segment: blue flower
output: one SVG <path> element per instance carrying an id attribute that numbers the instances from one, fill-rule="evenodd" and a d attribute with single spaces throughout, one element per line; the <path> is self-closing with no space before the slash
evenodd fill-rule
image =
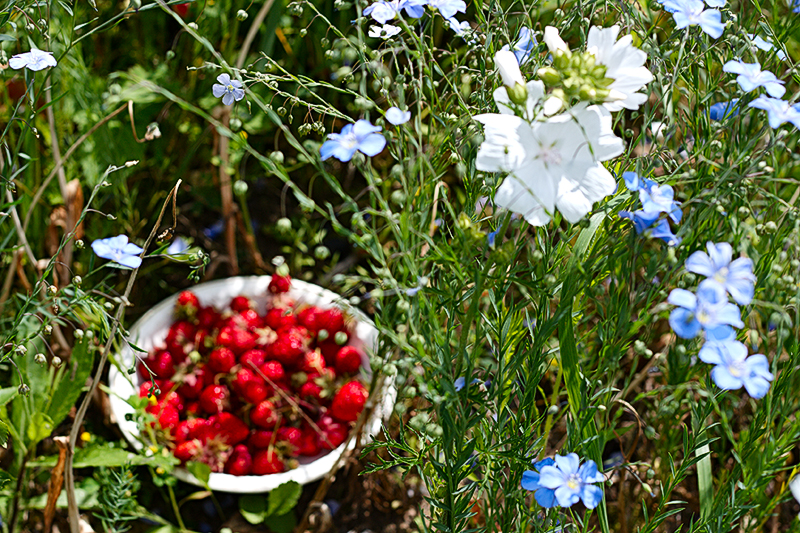
<path id="1" fill-rule="evenodd" d="M 711 373 L 712 378 L 718 387 L 725 390 L 737 390 L 744 386 L 750 396 L 757 399 L 762 398 L 767 394 L 770 384 L 774 377 L 769 370 L 769 362 L 763 354 L 754 354 L 748 358 L 746 346 L 742 343 L 734 340 L 722 342 L 709 342 L 704 344 L 698 355 L 701 360 L 707 363 L 716 365 Z"/>
<path id="2" fill-rule="evenodd" d="M 792 0 L 791 5 L 792 11 L 797 14 L 800 14 L 800 0 Z"/>
<path id="3" fill-rule="evenodd" d="M 384 24 L 383 26 L 372 26 L 367 34 L 371 37 L 376 38 L 388 39 L 398 34 L 401 30 L 399 27 L 388 24 Z"/>
<path id="4" fill-rule="evenodd" d="M 232 80 L 228 74 L 224 73 L 217 77 L 218 84 L 214 84 L 212 87 L 212 92 L 214 96 L 218 98 L 221 97 L 223 105 L 231 105 L 234 101 L 239 101 L 244 98 L 245 92 L 242 87 L 242 83 L 237 80 Z"/>
<path id="5" fill-rule="evenodd" d="M 688 271 L 705 276 L 721 284 L 738 304 L 743 305 L 749 304 L 753 298 L 756 278 L 753 272 L 753 263 L 751 259 L 742 257 L 732 260 L 732 246 L 728 243 L 715 244 L 708 241 L 707 246 L 708 253 L 701 251 L 694 252 L 686 261 L 685 266 Z"/>
<path id="6" fill-rule="evenodd" d="M 592 483 L 604 482 L 604 476 L 598 472 L 596 462 L 588 460 L 581 466 L 579 456 L 573 452 L 566 456 L 555 455 L 555 465 L 543 466 L 540 470 L 538 484 L 543 487 L 552 490 L 559 505 L 563 507 L 569 507 L 581 500 L 588 509 L 594 509 L 600 502 L 603 496 L 603 490 Z"/>
<path id="7" fill-rule="evenodd" d="M 393 106 L 387 110 L 385 116 L 388 122 L 394 125 L 400 125 L 406 123 L 411 117 L 411 113 L 408 111 L 403 111 L 398 108 Z"/>
<path id="8" fill-rule="evenodd" d="M 464 0 L 429 0 L 425 3 L 433 8 L 438 10 L 444 19 L 451 19 L 459 12 L 464 13 L 466 10 L 466 4 Z"/>
<path id="9" fill-rule="evenodd" d="M 785 93 L 784 82 L 778 79 L 772 72 L 766 71 L 761 71 L 759 63 L 746 63 L 739 61 L 728 61 L 723 67 L 723 72 L 738 74 L 737 81 L 744 92 L 749 92 L 754 90 L 759 87 L 763 86 L 768 94 L 776 98 L 782 97 Z"/>
<path id="10" fill-rule="evenodd" d="M 468 33 L 472 31 L 472 27 L 468 21 L 458 21 L 455 17 L 451 17 L 453 18 L 445 19 L 450 29 L 454 31 L 456 35 L 467 41 L 466 37 Z"/>
<path id="11" fill-rule="evenodd" d="M 179 255 L 185 253 L 189 248 L 189 244 L 183 237 L 177 236 L 169 246 L 166 251 L 166 255 Z"/>
<path id="12" fill-rule="evenodd" d="M 619 217 L 630 219 L 633 223 L 637 234 L 643 234 L 650 238 L 658 238 L 662 240 L 670 246 L 676 246 L 680 244 L 681 239 L 673 233 L 667 220 L 660 218 L 660 212 L 646 212 L 643 210 L 631 211 L 619 211 Z"/>
<path id="13" fill-rule="evenodd" d="M 18 70 L 26 67 L 32 71 L 39 71 L 49 67 L 54 67 L 58 64 L 52 52 L 42 51 L 33 47 L 29 52 L 18 54 L 13 56 L 9 59 L 8 64 L 12 69 Z"/>
<path id="14" fill-rule="evenodd" d="M 682 29 L 690 26 L 699 25 L 704 32 L 714 38 L 719 38 L 722 34 L 725 26 L 721 21 L 721 12 L 712 9 L 706 10 L 702 0 L 664 0 L 663 5 L 665 9 L 673 14 L 674 20 L 677 28 Z"/>
<path id="15" fill-rule="evenodd" d="M 141 264 L 142 260 L 139 256 L 143 251 L 141 247 L 129 242 L 127 235 L 119 235 L 117 236 L 93 241 L 91 246 L 95 254 L 102 258 L 107 259 L 132 269 L 138 268 Z"/>
<path id="16" fill-rule="evenodd" d="M 383 25 L 388 21 L 393 19 L 399 16 L 403 9 L 410 18 L 420 18 L 424 13 L 424 5 L 427 3 L 423 0 L 391 0 L 376 2 L 364 9 L 363 14 L 368 16 L 371 15 L 374 20 Z"/>
<path id="17" fill-rule="evenodd" d="M 639 196 L 644 212 L 650 214 L 667 213 L 672 220 L 677 223 L 681 221 L 682 215 L 679 202 L 674 201 L 674 192 L 672 187 L 668 185 L 659 185 L 650 180 L 646 180 L 644 185 L 638 189 Z"/>
<path id="18" fill-rule="evenodd" d="M 529 58 L 534 48 L 538 43 L 532 31 L 526 27 L 522 27 L 519 31 L 516 41 L 510 45 L 503 46 L 502 50 L 511 50 L 515 55 L 520 65 L 524 64 Z"/>
<path id="19" fill-rule="evenodd" d="M 457 378 L 454 382 L 454 387 L 457 392 L 462 390 L 465 385 L 465 378 L 462 376 Z"/>
<path id="20" fill-rule="evenodd" d="M 678 337 L 689 339 L 696 337 L 701 330 L 711 331 L 723 326 L 743 327 L 738 306 L 727 301 L 727 295 L 723 286 L 712 280 L 703 280 L 698 287 L 696 295 L 684 289 L 673 289 L 668 297 L 668 302 L 676 307 L 669 316 L 669 324 Z"/>
<path id="21" fill-rule="evenodd" d="M 556 505 L 555 490 L 544 487 L 539 483 L 540 479 L 540 472 L 543 467 L 548 466 L 553 466 L 556 462 L 551 458 L 546 458 L 533 463 L 534 470 L 527 470 L 523 472 L 521 484 L 522 488 L 529 491 L 533 491 L 535 500 L 543 507 L 547 508 L 551 508 Z"/>
<path id="22" fill-rule="evenodd" d="M 740 113 L 737 105 L 739 100 L 735 99 L 728 102 L 719 102 L 709 107 L 709 118 L 713 121 L 720 121 L 726 118 L 736 116 Z"/>
<path id="23" fill-rule="evenodd" d="M 800 129 L 800 105 L 791 106 L 787 101 L 768 97 L 762 95 L 748 104 L 751 107 L 767 111 L 769 124 L 774 129 L 786 122 L 790 122 Z"/>
<path id="24" fill-rule="evenodd" d="M 746 33 L 747 36 L 758 49 L 765 51 L 770 51 L 775 47 L 772 42 L 768 41 L 757 35 Z M 776 52 L 777 57 L 782 60 L 786 60 L 786 54 L 779 47 Z M 799 6 L 800 4 L 800 0 L 796 0 Z"/>
<path id="25" fill-rule="evenodd" d="M 348 162 L 357 150 L 368 156 L 375 156 L 384 149 L 386 141 L 382 134 L 378 133 L 382 128 L 372 125 L 369 121 L 361 119 L 354 124 L 345 125 L 339 134 L 328 134 L 328 140 L 324 142 L 320 150 L 321 156 L 324 161 L 332 156 L 343 162 Z"/>
<path id="26" fill-rule="evenodd" d="M 623 177 L 626 187 L 629 190 L 633 192 L 639 191 L 643 187 L 648 187 L 657 184 L 651 180 L 647 178 L 640 178 L 636 172 L 627 171 L 623 173 Z"/>

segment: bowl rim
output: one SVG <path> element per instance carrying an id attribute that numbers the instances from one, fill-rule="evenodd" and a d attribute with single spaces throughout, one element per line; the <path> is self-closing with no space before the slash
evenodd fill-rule
<path id="1" fill-rule="evenodd" d="M 120 431 L 131 446 L 140 452 L 145 444 L 140 438 L 138 424 L 133 420 L 126 420 L 126 415 L 136 411 L 125 399 L 138 392 L 140 378 L 137 372 L 131 376 L 124 370 L 133 364 L 135 355 L 130 342 L 148 351 L 164 338 L 156 342 L 151 335 L 143 338 L 142 334 L 154 329 L 166 331 L 172 323 L 172 311 L 181 290 L 150 308 L 129 328 L 126 342 L 116 353 L 109 368 L 108 382 L 110 407 Z M 288 481 L 296 481 L 302 485 L 321 479 L 332 470 L 345 450 L 353 449 L 358 439 L 349 437 L 345 443 L 325 454 L 306 459 L 296 468 L 282 473 L 263 475 L 234 476 L 226 473 L 211 473 L 207 485 L 211 490 L 234 493 L 260 493 L 267 492 Z M 301 280 L 292 279 L 289 295 L 298 303 L 309 303 L 323 308 L 338 307 L 355 319 L 354 334 L 355 342 L 362 350 L 362 376 L 369 384 L 372 374 L 368 358 L 377 351 L 378 332 L 373 322 L 360 310 L 351 306 L 348 301 L 330 290 Z M 232 296 L 245 295 L 256 301 L 260 312 L 264 309 L 268 297 L 267 290 L 271 275 L 256 276 L 235 276 L 198 284 L 188 289 L 197 295 L 202 304 L 222 307 L 217 301 L 229 302 Z M 392 383 L 386 382 L 376 390 L 382 391 L 381 401 L 374 401 L 374 409 L 362 429 L 361 443 L 369 442 L 372 436 L 380 431 L 383 420 L 391 413 L 397 393 Z M 182 481 L 202 487 L 207 486 L 182 467 L 176 467 L 172 474 Z"/>

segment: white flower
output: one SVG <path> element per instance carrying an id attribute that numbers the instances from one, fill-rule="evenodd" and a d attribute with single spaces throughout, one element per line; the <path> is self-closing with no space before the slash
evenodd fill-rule
<path id="1" fill-rule="evenodd" d="M 13 69 L 18 70 L 26 67 L 30 70 L 35 71 L 39 71 L 49 67 L 54 67 L 58 64 L 56 60 L 53 56 L 53 53 L 33 48 L 28 52 L 15 55 L 11 57 L 8 64 Z"/>
<path id="2" fill-rule="evenodd" d="M 382 26 L 371 26 L 368 34 L 370 38 L 371 37 L 376 38 L 388 39 L 398 34 L 402 30 L 398 27 L 390 24 L 385 24 Z"/>
<path id="3" fill-rule="evenodd" d="M 644 65 L 647 58 L 646 54 L 632 45 L 632 35 L 627 35 L 616 41 L 620 28 L 616 25 L 609 28 L 600 28 L 593 26 L 589 32 L 587 42 L 587 50 L 595 56 L 597 63 L 606 66 L 606 77 L 614 80 L 610 87 L 611 93 L 610 97 L 614 101 L 608 101 L 603 104 L 610 111 L 618 111 L 624 108 L 631 110 L 638 109 L 647 99 L 647 95 L 637 92 L 653 79 L 653 75 Z"/>
<path id="4" fill-rule="evenodd" d="M 494 60 L 504 84 L 510 88 L 514 88 L 516 84 L 525 85 L 525 81 L 522 76 L 516 56 L 513 52 L 506 50 L 502 50 L 495 53 Z"/>
<path id="5" fill-rule="evenodd" d="M 569 48 L 560 36 L 557 28 L 550 26 L 546 26 L 544 33 L 544 41 L 551 52 L 555 52 L 559 50 L 569 52 Z"/>
<path id="6" fill-rule="evenodd" d="M 571 224 L 577 222 L 591 210 L 593 203 L 616 191 L 615 179 L 600 163 L 623 153 L 622 140 L 613 134 L 610 112 L 601 107 L 578 105 L 569 112 L 540 122 L 529 122 L 521 118 L 507 114 L 484 114 L 474 117 L 485 126 L 485 139 L 478 150 L 476 166 L 479 170 L 510 173 L 497 190 L 494 200 L 497 205 L 522 215 L 530 224 L 540 226 L 548 223 L 556 207 Z"/>

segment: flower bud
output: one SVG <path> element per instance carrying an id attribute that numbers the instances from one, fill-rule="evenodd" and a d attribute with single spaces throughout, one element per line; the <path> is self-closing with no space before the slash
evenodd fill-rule
<path id="1" fill-rule="evenodd" d="M 543 38 L 545 43 L 551 52 L 562 51 L 569 52 L 569 48 L 560 36 L 557 28 L 548 25 L 545 29 Z"/>
<path id="2" fill-rule="evenodd" d="M 53 366 L 57 368 L 61 366 L 62 362 L 62 360 L 60 357 L 56 356 L 54 356 L 51 362 Z"/>
<path id="3" fill-rule="evenodd" d="M 343 345 L 347 342 L 348 338 L 348 334 L 342 331 L 340 331 L 335 334 L 334 338 L 334 342 L 338 345 Z"/>
<path id="4" fill-rule="evenodd" d="M 243 21 L 247 19 L 248 17 L 248 13 L 244 10 L 240 9 L 239 11 L 238 9 L 236 16 L 239 21 Z"/>
<path id="5" fill-rule="evenodd" d="M 19 394 L 23 396 L 27 396 L 30 392 L 30 388 L 27 384 L 23 383 L 19 385 L 18 390 Z"/>
<path id="6" fill-rule="evenodd" d="M 495 55 L 494 60 L 504 84 L 509 88 L 512 89 L 518 84 L 524 87 L 525 80 L 522 76 L 517 59 L 513 52 L 506 50 L 500 50 Z"/>
<path id="7" fill-rule="evenodd" d="M 34 361 L 38 364 L 43 366 L 46 362 L 46 358 L 44 354 L 42 353 L 38 353 L 34 356 Z"/>

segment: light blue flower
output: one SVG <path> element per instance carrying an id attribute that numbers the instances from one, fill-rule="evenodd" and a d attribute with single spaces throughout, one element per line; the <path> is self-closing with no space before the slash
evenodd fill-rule
<path id="1" fill-rule="evenodd" d="M 651 180 L 646 180 L 645 185 L 639 188 L 639 197 L 642 204 L 643 211 L 648 214 L 657 213 L 667 213 L 672 220 L 677 223 L 681 221 L 682 215 L 679 202 L 674 201 L 674 189 L 669 185 L 659 185 Z"/>
<path id="2" fill-rule="evenodd" d="M 739 114 L 738 99 L 735 99 L 728 102 L 719 102 L 709 107 L 709 118 L 713 121 L 720 121 L 726 118 L 736 116 Z"/>
<path id="3" fill-rule="evenodd" d="M 774 129 L 786 122 L 790 122 L 800 129 L 800 105 L 791 106 L 787 101 L 779 99 L 767 97 L 762 95 L 748 104 L 751 107 L 767 111 L 769 124 Z"/>
<path id="4" fill-rule="evenodd" d="M 231 105 L 234 101 L 239 101 L 244 98 L 245 92 L 242 87 L 242 83 L 237 80 L 232 80 L 230 76 L 225 72 L 217 77 L 218 84 L 214 84 L 212 87 L 212 92 L 214 96 L 218 98 L 221 97 L 223 105 Z"/>
<path id="5" fill-rule="evenodd" d="M 465 378 L 462 376 L 457 378 L 454 382 L 454 387 L 457 392 L 462 390 L 465 385 Z"/>
<path id="6" fill-rule="evenodd" d="M 747 348 L 743 343 L 733 340 L 722 342 L 707 342 L 701 349 L 698 356 L 703 362 L 716 365 L 712 371 L 711 376 L 715 384 L 720 388 L 726 390 L 737 390 L 744 386 L 750 396 L 757 399 L 764 397 L 767 393 L 774 376 L 769 370 L 769 361 L 763 354 L 755 354 L 749 357 L 747 355 Z"/>
<path id="7" fill-rule="evenodd" d="M 791 7 L 793 12 L 797 14 L 800 14 L 800 0 L 791 0 Z"/>
<path id="8" fill-rule="evenodd" d="M 637 234 L 643 234 L 649 238 L 657 238 L 663 240 L 668 246 L 678 246 L 682 239 L 674 234 L 667 220 L 660 218 L 660 212 L 653 212 L 649 213 L 642 210 L 632 211 L 619 211 L 619 217 L 630 219 L 634 224 L 634 228 Z"/>
<path id="9" fill-rule="evenodd" d="M 764 51 L 770 51 L 775 47 L 772 42 L 764 39 L 760 36 L 753 34 L 747 34 L 747 36 L 752 42 L 754 46 Z M 777 57 L 782 60 L 786 60 L 786 55 L 781 48 L 777 48 L 776 53 Z M 800 2 L 800 0 L 796 1 Z"/>
<path id="10" fill-rule="evenodd" d="M 738 74 L 737 81 L 743 91 L 748 92 L 752 91 L 759 87 L 764 87 L 768 94 L 776 98 L 781 98 L 785 93 L 784 82 L 778 79 L 772 72 L 766 71 L 761 71 L 759 63 L 746 63 L 739 61 L 728 61 L 723 67 L 723 72 Z"/>
<path id="11" fill-rule="evenodd" d="M 714 38 L 719 38 L 722 34 L 725 26 L 721 21 L 721 12 L 711 9 L 706 9 L 702 0 L 666 0 L 662 3 L 666 11 L 672 12 L 677 29 L 682 29 L 690 26 L 699 25 L 704 32 Z"/>
<path id="12" fill-rule="evenodd" d="M 657 184 L 655 182 L 647 178 L 640 178 L 636 172 L 629 171 L 623 173 L 623 179 L 627 189 L 633 192 L 637 192 L 644 187 L 650 187 Z"/>
<path id="13" fill-rule="evenodd" d="M 450 29 L 454 31 L 457 36 L 462 37 L 466 41 L 466 37 L 468 33 L 472 31 L 472 27 L 468 21 L 458 21 L 455 17 L 451 17 L 453 18 L 445 19 Z"/>
<path id="14" fill-rule="evenodd" d="M 371 26 L 368 34 L 370 37 L 377 38 L 388 39 L 400 33 L 401 29 L 399 27 L 388 24 L 384 24 L 381 26 Z"/>
<path id="15" fill-rule="evenodd" d="M 588 460 L 581 466 L 579 456 L 573 452 L 566 456 L 555 455 L 555 465 L 541 466 L 538 484 L 545 488 L 554 490 L 554 495 L 559 505 L 563 507 L 569 507 L 581 500 L 588 509 L 594 509 L 603 498 L 603 490 L 592 483 L 604 482 L 604 476 L 598 472 L 596 462 Z"/>
<path id="16" fill-rule="evenodd" d="M 8 64 L 12 69 L 18 70 L 26 67 L 32 71 L 39 71 L 49 67 L 54 67 L 58 64 L 52 52 L 42 51 L 33 47 L 29 52 L 18 54 L 13 56 L 9 59 Z"/>
<path id="17" fill-rule="evenodd" d="M 687 260 L 685 264 L 687 271 L 702 275 L 721 284 L 736 302 L 742 306 L 751 303 L 754 293 L 754 286 L 756 278 L 753 272 L 753 263 L 751 259 L 743 257 L 732 260 L 733 253 L 732 246 L 728 243 L 719 243 L 707 242 L 708 253 L 701 251 L 694 252 Z"/>
<path id="18" fill-rule="evenodd" d="M 464 0 L 428 0 L 426 4 L 438 10 L 444 19 L 452 19 L 458 12 L 465 13 L 467 5 Z"/>
<path id="19" fill-rule="evenodd" d="M 728 301 L 726 292 L 722 285 L 712 280 L 703 280 L 698 287 L 696 295 L 684 289 L 673 289 L 668 297 L 668 303 L 677 306 L 671 313 L 669 319 L 670 325 L 677 336 L 686 339 L 694 338 L 700 333 L 701 329 L 708 331 L 715 330 L 721 326 L 729 326 L 740 328 L 744 325 L 742 321 L 738 307 Z"/>
<path id="20" fill-rule="evenodd" d="M 169 246 L 166 251 L 166 255 L 179 255 L 185 253 L 189 248 L 189 244 L 183 237 L 177 236 Z"/>
<path id="21" fill-rule="evenodd" d="M 726 0 L 705 0 L 705 2 L 709 7 L 716 8 L 720 8 L 725 6 L 726 4 Z"/>
<path id="22" fill-rule="evenodd" d="M 411 117 L 410 111 L 403 111 L 398 108 L 393 106 L 386 111 L 385 117 L 387 121 L 394 125 L 401 125 L 409 121 Z"/>
<path id="23" fill-rule="evenodd" d="M 132 269 L 138 268 L 141 264 L 142 260 L 139 256 L 143 251 L 141 247 L 129 242 L 127 235 L 119 235 L 117 236 L 93 241 L 91 246 L 95 254 L 102 258 L 107 259 Z"/>
<path id="24" fill-rule="evenodd" d="M 400 16 L 400 13 L 403 9 L 407 15 L 412 18 L 420 18 L 424 13 L 424 7 L 427 2 L 423 0 L 391 0 L 375 2 L 363 10 L 363 14 L 367 16 L 371 16 L 374 20 L 383 25 L 388 21 Z"/>
<path id="25" fill-rule="evenodd" d="M 517 40 L 510 45 L 503 46 L 502 50 L 511 50 L 515 55 L 520 65 L 524 64 L 529 58 L 534 48 L 538 43 L 532 31 L 526 27 L 521 27 L 517 36 Z"/>
<path id="26" fill-rule="evenodd" d="M 329 134 L 327 139 L 320 148 L 321 157 L 324 161 L 332 156 L 343 162 L 348 162 L 358 150 L 368 156 L 375 156 L 383 150 L 386 144 L 386 140 L 380 132 L 381 128 L 373 125 L 368 121 L 361 119 L 354 124 L 345 125 L 339 134 Z"/>
<path id="27" fill-rule="evenodd" d="M 548 466 L 553 466 L 556 462 L 551 458 L 547 458 L 533 463 L 533 470 L 527 470 L 523 472 L 521 484 L 523 489 L 534 492 L 534 498 L 542 507 L 549 508 L 555 507 L 556 503 L 555 492 L 553 489 L 547 488 L 540 485 L 540 472 L 543 467 Z"/>

